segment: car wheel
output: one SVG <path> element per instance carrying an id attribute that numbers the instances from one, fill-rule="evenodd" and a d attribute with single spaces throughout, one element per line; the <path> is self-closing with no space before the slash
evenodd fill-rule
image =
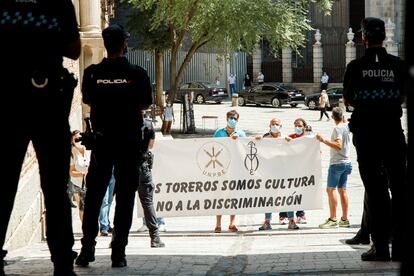
<path id="1" fill-rule="evenodd" d="M 216 101 L 216 104 L 221 104 L 221 101 Z"/>
<path id="2" fill-rule="evenodd" d="M 238 105 L 240 106 L 244 106 L 246 104 L 245 101 L 244 97 L 239 96 L 238 99 Z"/>
<path id="3" fill-rule="evenodd" d="M 310 109 L 316 109 L 317 107 L 317 105 L 315 101 L 314 100 L 310 100 L 308 103 L 309 110 Z"/>
<path id="4" fill-rule="evenodd" d="M 297 107 L 298 104 L 291 104 L 289 105 L 293 108 Z"/>
<path id="5" fill-rule="evenodd" d="M 280 99 L 276 98 L 273 98 L 271 102 L 272 106 L 275 107 L 279 107 L 281 106 L 281 102 Z"/>
<path id="6" fill-rule="evenodd" d="M 204 99 L 203 95 L 199 94 L 196 96 L 196 101 L 199 105 L 200 104 L 204 103 Z"/>

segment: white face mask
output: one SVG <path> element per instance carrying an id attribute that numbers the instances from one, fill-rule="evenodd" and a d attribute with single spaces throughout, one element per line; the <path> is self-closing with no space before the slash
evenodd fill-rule
<path id="1" fill-rule="evenodd" d="M 276 133 L 275 134 L 280 132 L 280 126 L 276 125 L 271 125 L 270 130 L 272 133 Z"/>

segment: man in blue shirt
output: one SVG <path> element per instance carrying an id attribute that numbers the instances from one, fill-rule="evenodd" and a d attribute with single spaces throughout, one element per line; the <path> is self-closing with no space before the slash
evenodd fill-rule
<path id="1" fill-rule="evenodd" d="M 236 139 L 239 137 L 246 137 L 246 135 L 244 131 L 240 129 L 237 128 L 237 124 L 239 119 L 239 113 L 235 110 L 230 110 L 226 115 L 227 122 L 227 126 L 225 128 L 217 129 L 213 137 L 233 137 L 231 138 Z M 229 230 L 231 232 L 237 232 L 238 230 L 235 224 L 234 225 L 235 219 L 235 215 L 230 215 L 230 219 Z M 216 222 L 215 233 L 220 233 L 221 231 L 221 219 L 222 215 L 217 215 L 216 218 Z"/>

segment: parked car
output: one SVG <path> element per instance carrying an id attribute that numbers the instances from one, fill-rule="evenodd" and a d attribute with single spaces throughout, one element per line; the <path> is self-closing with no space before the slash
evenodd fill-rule
<path id="1" fill-rule="evenodd" d="M 219 87 L 214 84 L 210 82 L 204 81 L 192 81 L 190 82 L 184 83 L 180 85 L 175 94 L 175 102 L 183 101 L 182 100 L 183 95 L 190 92 L 194 92 L 194 102 L 200 104 L 204 103 L 208 101 L 213 101 L 220 104 L 223 100 L 228 98 L 228 94 L 227 89 L 223 87 Z"/>
<path id="2" fill-rule="evenodd" d="M 339 100 L 343 98 L 343 88 L 339 87 L 331 87 L 333 88 L 328 88 L 327 91 L 328 96 L 330 105 L 327 109 L 330 110 L 334 107 L 335 107 L 339 105 Z M 321 93 L 320 92 L 316 92 L 312 94 L 305 97 L 305 105 L 310 109 L 319 109 L 319 98 Z M 346 111 L 350 112 L 354 111 L 352 106 L 347 106 Z"/>
<path id="3" fill-rule="evenodd" d="M 266 83 L 259 85 L 255 86 L 248 90 L 245 90 L 238 93 L 238 105 L 242 106 L 248 104 L 255 104 L 259 105 L 264 104 L 270 104 L 275 107 L 279 107 L 283 105 L 288 104 L 295 108 L 299 104 L 303 104 L 305 96 L 302 90 L 297 89 L 293 87 L 278 83 Z"/>

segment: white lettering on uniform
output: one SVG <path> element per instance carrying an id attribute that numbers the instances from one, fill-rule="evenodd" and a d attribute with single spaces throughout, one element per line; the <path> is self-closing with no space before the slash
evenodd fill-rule
<path id="1" fill-rule="evenodd" d="M 393 70 L 383 69 L 368 69 L 366 70 L 362 70 L 362 77 L 365 78 L 381 78 L 383 81 L 392 82 L 394 81 L 394 74 Z"/>
<path id="2" fill-rule="evenodd" d="M 114 80 L 108 79 L 97 79 L 97 84 L 122 84 L 127 83 L 129 82 L 125 79 L 112 79 Z"/>

